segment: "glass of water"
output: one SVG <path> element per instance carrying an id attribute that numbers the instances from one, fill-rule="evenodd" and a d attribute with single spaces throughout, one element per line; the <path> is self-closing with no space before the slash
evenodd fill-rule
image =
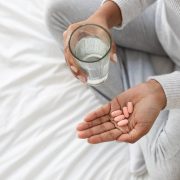
<path id="1" fill-rule="evenodd" d="M 107 79 L 108 75 L 109 65 L 110 53 L 112 41 L 111 37 L 108 31 L 104 28 L 98 25 L 94 24 L 87 24 L 80 26 L 72 32 L 69 42 L 69 47 L 70 51 L 74 58 L 76 62 L 80 67 L 82 69 L 87 73 L 87 83 L 90 85 L 95 85 L 99 84 L 103 82 Z"/>

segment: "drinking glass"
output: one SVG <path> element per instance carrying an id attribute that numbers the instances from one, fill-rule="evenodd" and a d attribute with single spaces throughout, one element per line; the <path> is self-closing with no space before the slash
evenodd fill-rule
<path id="1" fill-rule="evenodd" d="M 95 85 L 99 84 L 103 82 L 107 79 L 108 75 L 109 65 L 110 53 L 112 41 L 110 34 L 107 30 L 99 25 L 95 24 L 86 24 L 80 26 L 73 31 L 70 37 L 69 43 L 69 47 L 70 51 L 76 62 L 87 74 L 87 83 L 90 85 Z"/>

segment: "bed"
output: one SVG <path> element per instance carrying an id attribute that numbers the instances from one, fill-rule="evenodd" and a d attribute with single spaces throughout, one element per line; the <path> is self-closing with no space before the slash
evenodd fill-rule
<path id="1" fill-rule="evenodd" d="M 57 44 L 47 30 L 44 19 L 44 14 L 47 4 L 47 0 L 31 0 L 27 1 L 21 0 L 1 0 L 0 3 L 0 180 L 130 180 L 130 175 L 128 170 L 129 162 L 128 144 L 114 142 L 95 145 L 88 144 L 85 140 L 81 140 L 77 138 L 75 129 L 78 122 L 82 121 L 85 114 L 101 105 L 87 86 L 82 84 L 73 77 L 67 68 L 62 54 L 59 49 Z"/>

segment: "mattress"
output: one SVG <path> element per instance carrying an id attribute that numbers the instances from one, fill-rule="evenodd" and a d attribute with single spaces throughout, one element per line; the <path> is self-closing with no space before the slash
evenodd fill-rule
<path id="1" fill-rule="evenodd" d="M 77 123 L 83 120 L 83 117 L 89 112 L 101 105 L 89 88 L 78 81 L 72 76 L 65 63 L 63 55 L 59 49 L 58 45 L 49 33 L 45 24 L 45 11 L 47 4 L 47 0 L 31 0 L 27 1 L 21 0 L 0 0 L 0 180 L 130 180 L 129 168 L 129 154 L 127 144 L 114 142 L 91 145 L 84 140 L 78 139 L 75 131 Z"/>

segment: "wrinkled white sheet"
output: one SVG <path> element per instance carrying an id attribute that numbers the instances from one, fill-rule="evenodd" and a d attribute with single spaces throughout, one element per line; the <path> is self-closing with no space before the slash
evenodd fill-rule
<path id="1" fill-rule="evenodd" d="M 44 18 L 44 12 L 46 5 L 46 0 L 0 0 L 0 180 L 129 180 L 128 165 L 128 145 L 120 143 L 108 143 L 96 145 L 89 145 L 86 141 L 76 138 L 75 129 L 77 123 L 82 120 L 84 115 L 93 109 L 100 105 L 94 96 L 87 87 L 83 85 L 74 78 L 66 67 L 62 53 L 59 51 L 58 46 L 49 33 L 45 25 Z"/>

